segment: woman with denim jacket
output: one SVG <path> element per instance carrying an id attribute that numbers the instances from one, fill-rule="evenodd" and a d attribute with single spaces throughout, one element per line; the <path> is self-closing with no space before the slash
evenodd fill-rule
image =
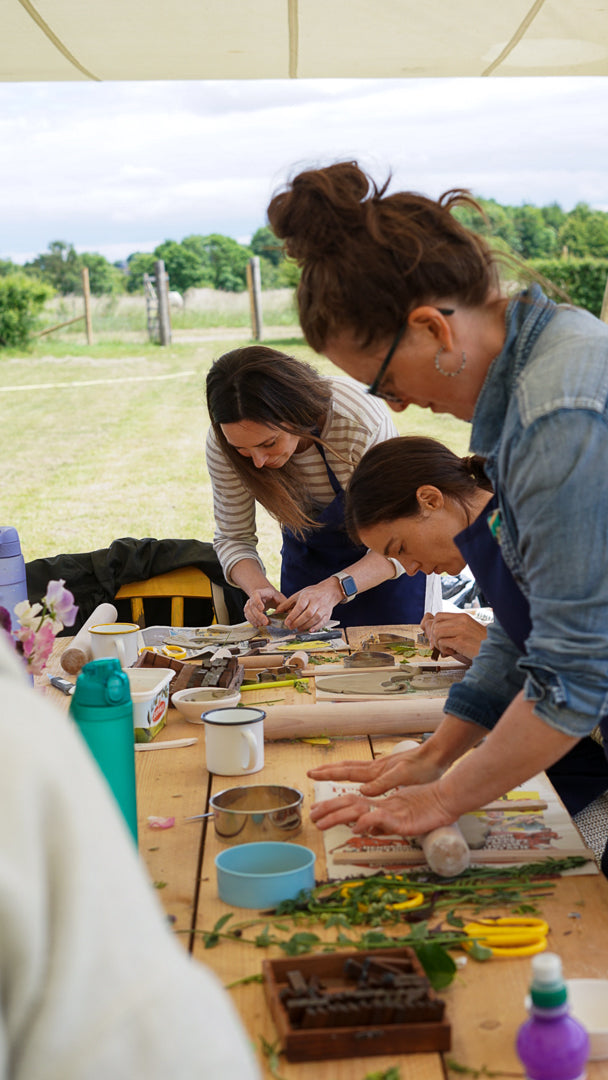
<path id="1" fill-rule="evenodd" d="M 471 451 L 486 459 L 486 473 L 496 494 L 497 508 L 491 526 L 509 570 L 529 603 L 531 627 L 522 652 L 497 622 L 490 626 L 484 647 L 450 697 L 441 726 L 417 750 L 371 763 L 331 765 L 312 771 L 314 778 L 363 780 L 362 793 L 316 804 L 311 815 L 321 829 L 353 821 L 358 832 L 385 831 L 414 836 L 439 827 L 499 796 L 560 759 L 599 723 L 608 737 L 608 391 L 608 327 L 585 311 L 551 302 L 536 284 L 509 298 L 501 290 L 496 259 L 484 239 L 465 228 L 451 212 L 459 205 L 475 205 L 467 191 L 449 191 L 436 201 L 408 191 L 391 194 L 379 187 L 352 161 L 300 173 L 273 198 L 267 211 L 271 227 L 303 269 L 298 291 L 300 320 L 308 343 L 399 411 L 413 404 L 471 421 Z M 399 537 L 388 538 L 385 555 L 401 557 Z M 399 790 L 377 805 L 369 799 L 398 786 Z"/>

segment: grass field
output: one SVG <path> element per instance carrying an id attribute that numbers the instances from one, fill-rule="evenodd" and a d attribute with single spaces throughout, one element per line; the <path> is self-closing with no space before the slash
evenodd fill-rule
<path id="1" fill-rule="evenodd" d="M 0 352 L 0 394 L 3 434 L 0 460 L 3 476 L 2 521 L 18 528 L 26 561 L 43 556 L 103 548 L 117 537 L 194 538 L 209 541 L 214 535 L 210 485 L 205 465 L 204 444 L 208 421 L 204 400 L 205 376 L 213 359 L 228 349 L 248 342 L 247 322 L 241 327 L 198 328 L 199 333 L 176 328 L 172 345 L 163 349 L 142 339 L 85 344 L 82 329 L 75 334 L 45 337 L 29 353 Z M 394 418 L 400 433 L 424 433 L 440 438 L 460 454 L 467 450 L 469 426 L 448 416 L 438 416 L 412 407 Z M 337 374 L 336 368 L 304 345 L 297 326 L 281 331 L 280 326 L 268 328 L 263 342 L 313 363 L 323 374 Z M 280 529 L 263 511 L 257 519 L 261 553 L 270 574 L 278 583 Z"/>

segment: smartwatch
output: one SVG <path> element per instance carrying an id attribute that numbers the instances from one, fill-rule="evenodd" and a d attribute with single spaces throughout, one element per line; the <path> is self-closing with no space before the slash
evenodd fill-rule
<path id="1" fill-rule="evenodd" d="M 338 579 L 343 595 L 343 599 L 340 603 L 347 603 L 356 597 L 358 591 L 356 583 L 353 577 L 349 574 L 345 572 L 340 572 L 333 575 Z"/>

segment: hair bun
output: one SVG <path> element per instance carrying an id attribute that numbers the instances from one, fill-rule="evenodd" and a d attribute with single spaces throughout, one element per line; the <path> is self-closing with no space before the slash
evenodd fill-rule
<path id="1" fill-rule="evenodd" d="M 284 241 L 287 254 L 301 263 L 333 253 L 340 249 L 344 238 L 365 225 L 370 208 L 370 202 L 381 194 L 372 180 L 361 170 L 355 161 L 337 163 L 322 169 L 310 170 L 300 173 L 281 191 L 274 196 L 268 207 L 268 220 L 276 236 Z"/>

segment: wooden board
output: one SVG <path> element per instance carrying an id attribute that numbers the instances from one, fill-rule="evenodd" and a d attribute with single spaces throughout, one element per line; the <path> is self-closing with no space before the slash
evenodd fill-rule
<path id="1" fill-rule="evenodd" d="M 539 774 L 514 791 L 524 800 L 540 800 L 532 809 L 515 809 L 515 803 L 507 798 L 503 808 L 488 807 L 463 816 L 459 822 L 466 837 L 466 821 L 471 818 L 480 823 L 486 834 L 481 847 L 471 849 L 471 865 L 505 865 L 541 861 L 545 858 L 563 858 L 575 855 L 587 856 L 588 861 L 579 873 L 597 874 L 598 870 L 592 853 L 587 847 L 545 774 Z M 413 839 L 396 835 L 360 836 L 347 825 L 338 825 L 324 832 L 328 875 L 332 880 L 375 873 L 383 866 L 394 869 L 425 864 L 422 850 Z M 345 782 L 321 781 L 315 785 L 315 802 L 321 801 L 358 790 L 359 785 Z"/>

